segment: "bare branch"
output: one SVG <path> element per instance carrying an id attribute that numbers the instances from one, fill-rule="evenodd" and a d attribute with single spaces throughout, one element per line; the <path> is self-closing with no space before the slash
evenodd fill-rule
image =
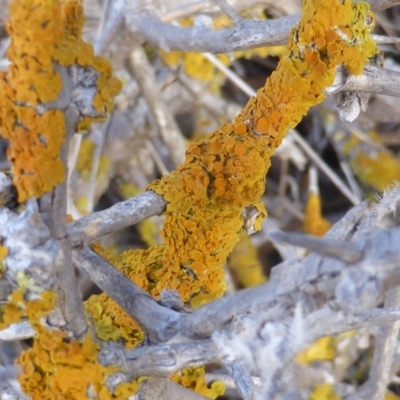
<path id="1" fill-rule="evenodd" d="M 354 330 L 376 326 L 392 324 L 400 320 L 400 310 L 395 307 L 381 309 L 381 308 L 369 310 L 363 313 L 354 313 L 337 312 L 328 307 L 325 307 L 306 318 L 304 327 L 307 332 L 307 338 L 310 342 L 310 343 L 321 337 L 328 335 L 336 335 L 353 330 Z"/>
<path id="2" fill-rule="evenodd" d="M 129 17 L 126 22 L 129 29 L 139 34 L 146 40 L 167 51 L 178 50 L 189 52 L 220 53 L 224 53 L 257 47 L 278 45 L 286 43 L 291 29 L 298 22 L 300 18 L 298 14 L 280 18 L 275 20 L 263 21 L 242 20 L 233 27 L 221 30 L 216 30 L 197 26 L 189 28 L 183 28 L 170 25 L 162 22 L 147 12 L 142 12 Z M 372 10 L 377 12 L 397 5 L 400 1 L 398 0 L 370 0 Z"/>
<path id="3" fill-rule="evenodd" d="M 225 362 L 225 366 L 227 369 L 230 375 L 233 379 L 236 387 L 244 399 L 252 399 L 255 389 L 255 385 L 252 378 L 250 373 L 245 365 L 240 361 L 233 361 L 231 362 Z"/>
<path id="4" fill-rule="evenodd" d="M 161 197 L 152 191 L 148 191 L 138 196 L 122 202 L 118 203 L 106 210 L 94 213 L 81 219 L 68 224 L 68 234 L 70 237 L 72 248 L 85 247 L 90 243 L 107 234 L 121 230 L 152 216 L 161 214 L 166 206 L 167 203 Z"/>
<path id="5" fill-rule="evenodd" d="M 267 22 L 263 21 L 259 21 L 243 20 L 234 27 L 221 30 L 217 30 L 201 27 L 183 28 L 164 23 L 159 20 L 148 13 L 143 12 L 129 18 L 128 25 L 129 29 L 139 34 L 146 40 L 167 51 L 178 50 L 189 52 L 223 53 L 263 46 L 284 44 L 286 41 L 291 28 L 299 21 L 300 15 L 294 15 L 273 20 Z"/>
<path id="6" fill-rule="evenodd" d="M 118 29 L 123 21 L 124 16 L 124 12 L 126 5 L 126 0 L 112 0 L 104 3 L 103 8 L 103 13 L 101 21 L 99 26 L 97 39 L 94 45 L 95 51 L 98 54 L 104 53 L 107 46 L 112 40 L 114 36 L 118 33 Z"/>
<path id="7" fill-rule="evenodd" d="M 362 252 L 355 244 L 316 237 L 311 235 L 293 232 L 288 232 L 274 231 L 269 233 L 269 235 L 273 241 L 278 241 L 302 247 L 321 255 L 338 259 L 348 263 L 354 263 L 360 260 L 362 256 Z"/>
<path id="8" fill-rule="evenodd" d="M 180 314 L 174 311 L 160 305 L 146 292 L 137 286 L 122 273 L 114 267 L 105 259 L 90 249 L 88 248 L 81 251 L 73 251 L 73 262 L 77 268 L 87 273 L 94 283 L 100 287 L 105 292 L 123 308 L 131 317 L 137 321 L 146 333 L 148 338 L 151 343 L 165 342 L 173 335 L 177 333 L 175 326 Z M 145 314 L 142 310 L 146 310 Z"/>
<path id="9" fill-rule="evenodd" d="M 399 4 L 399 1 L 397 0 L 370 0 L 368 1 L 373 11 L 374 10 L 376 12 L 382 11 L 389 8 L 393 7 Z"/>
<path id="10" fill-rule="evenodd" d="M 27 321 L 22 321 L 24 322 L 14 324 L 10 324 L 6 329 L 0 330 L 0 341 L 10 341 L 21 340 L 33 337 L 36 332 Z"/>
<path id="11" fill-rule="evenodd" d="M 387 387 L 391 379 L 391 369 L 394 355 L 396 351 L 396 346 L 400 329 L 400 321 L 393 322 L 395 323 L 385 325 L 380 328 L 376 337 L 376 342 L 373 359 L 368 380 L 359 390 L 360 394 L 368 394 L 368 397 L 372 400 L 383 400 L 387 391 Z M 400 304 L 400 288 L 393 288 L 388 292 L 384 307 L 398 307 Z"/>
<path id="12" fill-rule="evenodd" d="M 142 375 L 165 376 L 169 376 L 180 369 L 187 367 L 194 367 L 212 363 L 220 363 L 220 356 L 215 345 L 211 339 L 206 340 L 201 340 L 178 344 L 139 347 L 131 350 L 125 350 L 105 349 L 100 352 L 100 360 L 103 365 L 115 364 L 116 365 L 125 365 L 126 371 L 132 379 Z"/>
<path id="13" fill-rule="evenodd" d="M 339 87 L 339 90 L 368 92 L 372 93 L 385 95 L 387 96 L 400 97 L 400 72 L 375 66 L 371 64 L 367 64 L 362 75 L 350 75 L 346 74 L 344 78 L 344 84 Z"/>

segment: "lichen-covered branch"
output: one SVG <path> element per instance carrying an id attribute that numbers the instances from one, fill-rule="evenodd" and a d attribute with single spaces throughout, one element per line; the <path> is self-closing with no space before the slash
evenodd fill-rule
<path id="1" fill-rule="evenodd" d="M 120 82 L 111 76 L 111 68 L 108 62 L 101 58 L 94 56 L 92 46 L 82 40 L 81 35 L 84 20 L 80 1 L 49 2 L 16 0 L 10 3 L 10 20 L 9 29 L 12 40 L 7 53 L 11 63 L 8 73 L 2 74 L 0 103 L 2 135 L 11 142 L 8 154 L 13 167 L 13 182 L 17 188 L 19 201 L 23 202 L 31 197 L 38 197 L 50 191 L 65 179 L 65 167 L 61 159 L 62 146 L 65 141 L 70 139 L 71 129 L 67 129 L 66 111 L 73 111 L 81 116 L 78 120 L 81 129 L 87 128 L 92 120 L 104 118 L 111 107 L 112 98 L 120 91 Z"/>
<path id="2" fill-rule="evenodd" d="M 167 202 L 166 219 L 162 233 L 166 246 L 164 250 L 159 249 L 158 274 L 173 274 L 177 279 L 164 284 L 171 289 L 177 289 L 185 302 L 189 301 L 196 306 L 221 296 L 224 290 L 222 275 L 222 266 L 239 237 L 245 224 L 244 209 L 253 208 L 256 212 L 251 224 L 255 230 L 259 229 L 260 223 L 266 212 L 259 200 L 264 190 L 265 175 L 270 165 L 270 158 L 288 130 L 296 125 L 310 107 L 321 102 L 325 97 L 322 91 L 333 83 L 337 66 L 343 62 L 350 73 L 360 74 L 369 58 L 376 54 L 377 50 L 369 35 L 373 24 L 373 17 L 366 4 L 351 5 L 349 1 L 341 5 L 334 2 L 329 5 L 317 2 L 312 4 L 305 3 L 302 20 L 292 33 L 286 54 L 282 57 L 277 69 L 236 118 L 208 136 L 205 140 L 192 143 L 188 149 L 185 162 L 173 173 L 150 185 L 150 189 L 161 195 Z M 330 6 L 337 11 L 331 19 L 327 10 Z M 159 295 L 160 285 L 151 290 L 153 295 Z"/>

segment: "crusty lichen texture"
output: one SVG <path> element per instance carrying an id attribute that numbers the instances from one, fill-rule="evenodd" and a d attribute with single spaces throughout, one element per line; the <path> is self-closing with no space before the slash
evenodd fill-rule
<path id="1" fill-rule="evenodd" d="M 19 201 L 23 202 L 31 197 L 38 197 L 51 190 L 65 179 L 65 169 L 60 156 L 66 133 L 65 112 L 57 107 L 57 101 L 65 84 L 59 71 L 64 67 L 78 66 L 90 68 L 98 75 L 96 93 L 93 99 L 93 106 L 100 114 L 111 107 L 112 100 L 121 87 L 119 81 L 112 77 L 110 64 L 104 59 L 94 56 L 92 46 L 82 40 L 81 35 L 84 20 L 81 1 L 75 0 L 12 0 L 10 4 L 10 18 L 7 28 L 11 38 L 11 43 L 7 53 L 10 63 L 9 72 L 1 74 L 0 85 L 0 117 L 1 135 L 10 141 L 8 156 L 13 166 L 13 182 L 17 188 Z M 86 126 L 93 119 L 86 115 L 80 123 Z"/>
<path id="2" fill-rule="evenodd" d="M 225 289 L 222 268 L 230 252 L 242 233 L 244 208 L 254 205 L 259 211 L 259 219 L 266 215 L 259 201 L 265 189 L 265 176 L 270 164 L 270 158 L 288 130 L 296 126 L 310 107 L 319 103 L 325 98 L 323 90 L 333 83 L 336 67 L 342 63 L 351 74 L 360 74 L 368 58 L 379 52 L 370 36 L 374 23 L 374 18 L 367 3 L 352 4 L 350 0 L 345 0 L 342 5 L 338 0 L 305 0 L 301 22 L 292 31 L 286 53 L 281 59 L 277 69 L 236 118 L 208 136 L 205 140 L 194 142 L 189 146 L 184 163 L 174 172 L 149 186 L 168 202 L 162 235 L 165 241 L 165 248 L 159 261 L 157 274 L 162 278 L 161 286 L 179 290 L 184 301 L 191 301 L 195 306 L 221 296 Z"/>
<path id="3" fill-rule="evenodd" d="M 43 324 L 44 319 L 54 308 L 56 297 L 53 291 L 45 291 L 28 300 L 21 289 L 17 289 L 9 296 L 7 305 L 1 307 L 0 322 L 0 328 L 2 329 L 11 324 L 27 320 L 36 332 L 32 347 L 22 352 L 16 362 L 21 368 L 19 381 L 24 392 L 30 395 L 33 400 L 51 399 L 84 400 L 92 397 L 101 400 L 109 400 L 114 399 L 125 400 L 139 388 L 139 381 L 121 382 L 112 393 L 106 385 L 109 376 L 119 370 L 115 366 L 103 367 L 98 360 L 100 345 L 91 333 L 86 334 L 82 341 L 69 337 L 68 333 L 57 329 L 50 329 Z"/>

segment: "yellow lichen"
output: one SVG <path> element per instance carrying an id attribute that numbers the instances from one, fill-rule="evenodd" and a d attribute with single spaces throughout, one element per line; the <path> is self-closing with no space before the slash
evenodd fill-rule
<path id="1" fill-rule="evenodd" d="M 400 396 L 396 395 L 391 392 L 387 392 L 387 394 L 385 396 L 385 400 L 400 400 Z"/>
<path id="2" fill-rule="evenodd" d="M 92 172 L 94 155 L 95 155 L 96 145 L 92 140 L 88 139 L 82 140 L 78 155 L 76 164 L 75 169 L 79 174 L 80 178 L 86 181 L 90 180 Z M 99 158 L 98 167 L 96 178 L 97 181 L 101 181 L 104 177 L 109 169 L 111 165 L 110 157 L 102 153 Z"/>
<path id="3" fill-rule="evenodd" d="M 324 337 L 319 339 L 308 348 L 300 353 L 296 357 L 296 362 L 310 365 L 314 362 L 327 361 L 331 361 L 336 357 L 336 352 L 335 339 L 331 337 Z"/>
<path id="4" fill-rule="evenodd" d="M 394 155 L 382 145 L 381 139 L 377 133 L 373 131 L 368 132 L 364 139 L 347 131 L 343 132 L 337 132 L 333 135 L 333 139 L 345 158 L 348 162 L 351 169 L 360 182 L 374 191 L 382 192 L 388 187 L 396 182 L 400 181 L 400 163 Z"/>
<path id="5" fill-rule="evenodd" d="M 341 400 L 341 398 L 335 391 L 332 385 L 330 384 L 323 384 L 315 386 L 315 387 L 310 394 L 309 399 L 312 400 Z"/>
<path id="6" fill-rule="evenodd" d="M 10 20 L 8 24 L 8 31 L 11 37 L 11 43 L 7 53 L 10 63 L 9 71 L 0 76 L 0 123 L 2 136 L 10 141 L 8 155 L 13 167 L 13 181 L 18 191 L 18 199 L 22 202 L 31 197 L 38 197 L 51 190 L 65 179 L 64 166 L 60 156 L 66 133 L 65 115 L 63 111 L 56 109 L 45 109 L 44 105 L 56 101 L 63 87 L 63 82 L 58 70 L 62 66 L 68 67 L 74 64 L 93 68 L 99 75 L 97 82 L 98 92 L 93 105 L 104 115 L 111 107 L 112 99 L 120 90 L 120 82 L 111 76 L 111 68 L 107 61 L 98 57 L 94 57 L 92 47 L 81 39 L 84 16 L 81 1 L 75 0 L 52 1 L 36 0 L 13 0 L 10 4 Z"/>
<path id="7" fill-rule="evenodd" d="M 157 298 L 164 288 L 177 289 L 184 301 L 196 306 L 221 296 L 224 290 L 223 265 L 232 249 L 242 234 L 244 212 L 251 206 L 260 213 L 256 226 L 266 214 L 259 200 L 265 189 L 265 175 L 270 165 L 270 158 L 289 128 L 295 126 L 309 108 L 323 100 L 322 90 L 332 83 L 336 66 L 343 62 L 351 73 L 360 73 L 368 58 L 376 53 L 376 48 L 369 36 L 372 21 L 367 4 L 352 4 L 347 0 L 342 4 L 336 0 L 306 1 L 301 23 L 292 32 L 287 51 L 281 60 L 277 70 L 233 122 L 226 124 L 203 140 L 192 143 L 188 150 L 185 162 L 173 173 L 152 184 L 149 188 L 162 195 L 168 203 L 162 235 L 166 243 L 147 250 L 127 251 L 116 257 L 107 256 L 122 271 L 141 287 Z M 110 371 L 97 363 L 97 345 L 89 335 L 81 344 L 74 339 L 67 339 L 62 332 L 45 329 L 38 324 L 38 335 L 31 350 L 23 352 L 20 358 L 24 373 L 20 379 L 24 389 L 35 398 L 86 398 L 89 388 L 100 399 L 110 399 L 104 380 Z M 140 333 L 136 324 L 104 295 L 87 300 L 86 308 L 94 322 L 96 332 L 109 340 L 124 339 L 134 345 L 140 340 Z M 182 371 L 174 376 L 174 380 L 214 399 L 224 391 L 222 385 L 214 382 L 209 389 L 204 381 L 204 371 L 196 368 Z M 319 386 L 310 394 L 311 399 L 337 399 L 332 387 Z M 19 302 L 18 297 L 12 302 L 15 306 L 13 320 L 21 317 L 18 312 Z M 105 88 L 98 97 L 106 99 L 110 94 Z M 72 31 L 79 30 L 80 22 L 70 27 Z"/>
<path id="8" fill-rule="evenodd" d="M 89 180 L 93 163 L 93 159 L 95 151 L 96 146 L 94 142 L 90 139 L 86 139 L 81 142 L 75 168 L 75 169 L 80 175 L 84 180 Z"/>
<path id="9" fill-rule="evenodd" d="M 2 240 L 0 236 L 0 263 L 7 257 L 8 253 L 8 248 L 2 244 Z"/>
<path id="10" fill-rule="evenodd" d="M 322 215 L 321 204 L 321 200 L 320 195 L 310 191 L 305 208 L 305 217 L 303 227 L 304 232 L 312 235 L 319 236 L 323 236 L 327 232 L 331 225 Z"/>
<path id="11" fill-rule="evenodd" d="M 225 386 L 222 382 L 216 381 L 212 383 L 208 386 L 205 380 L 205 371 L 203 367 L 198 367 L 196 368 L 187 368 L 174 374 L 171 378 L 171 380 L 182 385 L 183 386 L 191 389 L 197 393 L 201 395 L 211 399 L 215 399 L 219 396 L 223 395 L 225 391 Z"/>
<path id="12" fill-rule="evenodd" d="M 93 295 L 84 303 L 85 307 L 94 323 L 96 335 L 99 339 L 116 341 L 122 339 L 125 344 L 126 348 L 132 348 L 143 341 L 144 337 L 144 334 L 137 323 L 116 303 L 105 294 L 104 293 L 99 295 Z"/>
<path id="13" fill-rule="evenodd" d="M 386 188 L 395 183 L 400 181 L 400 162 L 388 151 L 382 150 L 368 154 L 360 152 L 354 156 L 354 158 L 349 161 L 349 164 L 356 175 L 361 181 L 371 186 L 376 190 L 382 193 Z"/>
<path id="14" fill-rule="evenodd" d="M 229 267 L 240 283 L 244 287 L 252 287 L 263 283 L 266 281 L 266 277 L 263 272 L 263 268 L 258 256 L 257 250 L 252 243 L 250 237 L 246 235 L 243 235 L 233 249 L 229 257 L 228 264 Z"/>

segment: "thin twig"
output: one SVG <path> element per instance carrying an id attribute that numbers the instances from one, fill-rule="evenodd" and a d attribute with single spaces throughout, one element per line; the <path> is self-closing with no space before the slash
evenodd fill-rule
<path id="1" fill-rule="evenodd" d="M 155 147 L 151 141 L 152 140 L 145 140 L 145 145 L 149 151 L 150 154 L 153 159 L 155 164 L 162 175 L 166 175 L 170 172 L 161 158 L 158 153 Z"/>
<path id="2" fill-rule="evenodd" d="M 110 233 L 118 231 L 140 222 L 152 216 L 159 215 L 163 212 L 167 204 L 162 197 L 151 191 L 146 191 L 145 193 L 130 199 L 120 202 L 109 208 L 103 211 L 93 213 L 76 221 L 69 223 L 67 227 L 68 234 L 70 238 L 72 248 L 84 247 L 101 237 Z"/>
<path id="3" fill-rule="evenodd" d="M 109 118 L 105 123 L 100 126 L 96 124 L 91 127 L 93 134 L 91 137 L 95 143 L 95 148 L 94 153 L 92 159 L 92 164 L 91 168 L 89 181 L 87 187 L 87 203 L 86 212 L 90 213 L 94 210 L 95 202 L 96 186 L 99 167 L 100 160 L 104 145 L 110 120 Z"/>
<path id="4" fill-rule="evenodd" d="M 245 365 L 239 360 L 237 360 L 230 362 L 225 362 L 225 366 L 232 377 L 235 383 L 236 387 L 243 398 L 243 399 L 248 400 L 252 399 L 255 390 L 255 386 L 252 378 L 250 373 Z"/>
<path id="5" fill-rule="evenodd" d="M 309 145 L 303 138 L 296 130 L 291 130 L 290 133 L 296 142 L 299 146 L 315 164 L 332 182 L 346 197 L 352 204 L 357 205 L 360 201 L 340 178 L 321 158 Z"/>
<path id="6" fill-rule="evenodd" d="M 224 0 L 214 0 L 214 1 L 218 6 L 231 20 L 234 24 L 239 23 L 242 19 L 236 10 L 231 6 Z"/>
<path id="7" fill-rule="evenodd" d="M 97 38 L 94 44 L 94 49 L 97 54 L 101 54 L 105 52 L 109 44 L 117 33 L 120 26 L 123 21 L 124 17 L 124 12 L 126 8 L 126 0 L 115 0 L 111 1 L 107 0 L 103 2 L 103 4 L 101 20 L 99 24 L 97 34 Z"/>
<path id="8" fill-rule="evenodd" d="M 175 166 L 180 165 L 184 160 L 186 149 L 186 144 L 182 134 L 174 118 L 160 95 L 160 91 L 151 65 L 144 50 L 141 46 L 137 46 L 132 51 L 130 55 L 130 66 L 133 74 L 149 107 L 149 110 L 153 117 L 157 125 L 159 133 L 163 140 L 171 155 L 172 160 Z"/>
<path id="9" fill-rule="evenodd" d="M 368 380 L 360 389 L 360 393 L 368 394 L 368 397 L 372 400 L 383 400 L 387 391 L 387 387 L 390 382 L 392 370 L 391 370 L 393 358 L 396 351 L 396 346 L 398 339 L 400 328 L 400 321 L 395 322 L 381 327 L 376 337 L 376 342 L 373 359 Z M 394 288 L 389 290 L 385 303 L 385 307 L 400 307 L 400 288 Z"/>

